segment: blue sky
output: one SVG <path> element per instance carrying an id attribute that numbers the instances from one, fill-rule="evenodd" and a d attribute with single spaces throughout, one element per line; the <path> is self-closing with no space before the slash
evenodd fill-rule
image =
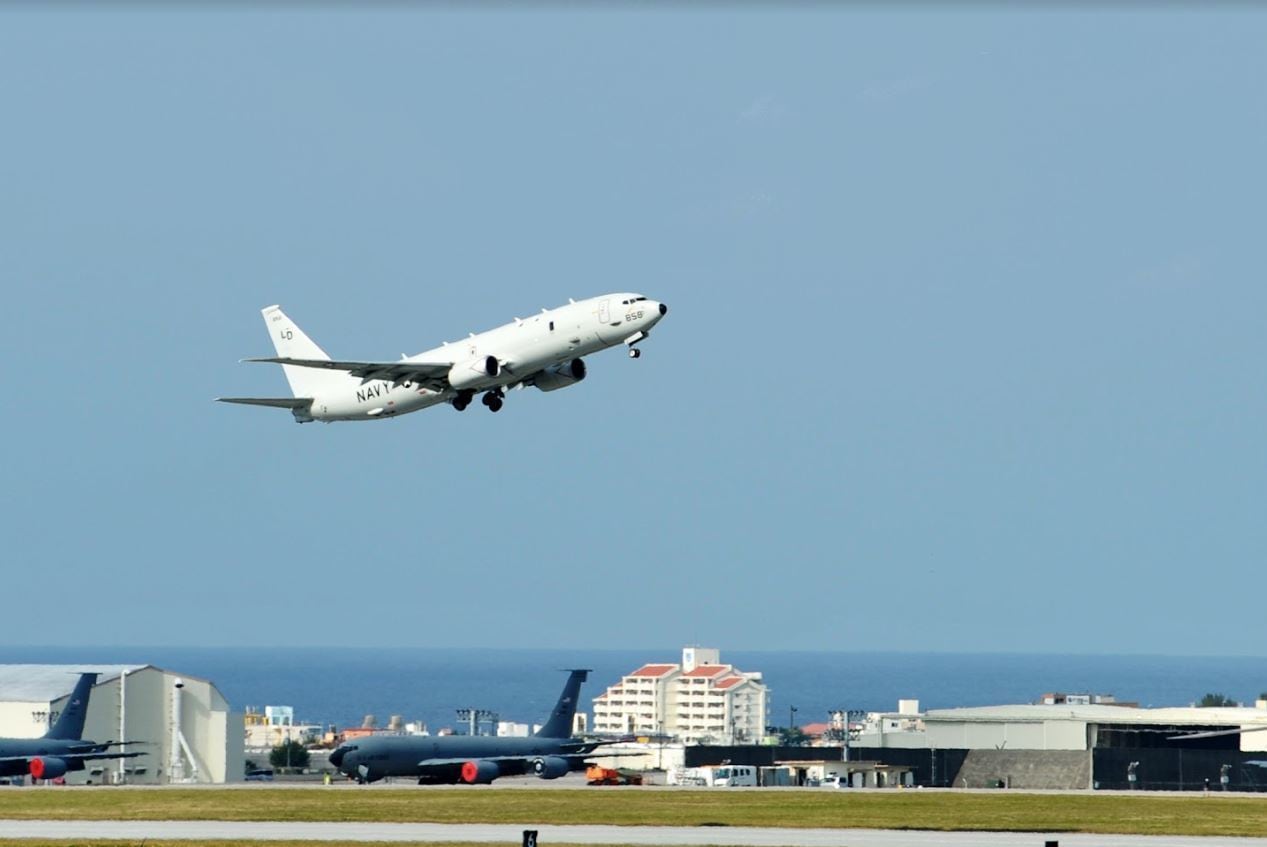
<path id="1" fill-rule="evenodd" d="M 622 647 L 700 642 L 732 649 L 801 648 L 1266 654 L 1265 471 L 1263 216 L 1267 138 L 1267 16 L 1243 7 L 1008 12 L 1001 6 L 622 7 L 597 13 L 545 7 L 270 6 L 171 12 L 147 5 L 0 12 L 0 280 L 5 405 L 0 510 L 10 644 L 217 644 Z M 381 424 L 295 426 L 284 412 L 213 405 L 213 396 L 284 394 L 282 373 L 238 358 L 272 353 L 257 309 L 276 301 L 334 356 L 393 359 L 577 296 L 639 290 L 672 308 L 636 363 L 617 350 L 592 359 L 589 381 L 563 393 L 515 393 L 502 413 L 437 409 Z"/>

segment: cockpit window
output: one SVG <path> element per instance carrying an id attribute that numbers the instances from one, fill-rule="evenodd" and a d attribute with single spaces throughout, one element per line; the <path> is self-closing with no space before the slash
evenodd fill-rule
<path id="1" fill-rule="evenodd" d="M 647 300 L 648 299 L 644 296 L 640 296 L 633 298 L 634 299 L 630 302 L 638 302 Z"/>

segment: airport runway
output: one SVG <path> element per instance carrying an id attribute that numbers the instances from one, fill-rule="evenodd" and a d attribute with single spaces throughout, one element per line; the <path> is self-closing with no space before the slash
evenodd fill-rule
<path id="1" fill-rule="evenodd" d="M 553 844 L 710 845 L 735 845 L 739 847 L 1042 847 L 1048 841 L 1058 841 L 1060 847 L 1267 847 L 1267 838 L 1053 834 L 1043 833 L 923 832 L 890 830 L 800 829 L 733 827 L 579 826 L 539 826 L 515 824 L 471 824 L 175 821 L 30 821 L 0 820 L 0 838 L 101 840 L 116 839 L 139 841 L 150 839 L 362 841 L 407 842 L 481 842 L 520 843 L 523 829 L 537 829 L 541 847 Z"/>

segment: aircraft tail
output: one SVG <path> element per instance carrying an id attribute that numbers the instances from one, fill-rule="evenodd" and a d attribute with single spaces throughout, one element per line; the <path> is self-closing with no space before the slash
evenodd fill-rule
<path id="1" fill-rule="evenodd" d="M 572 737 L 573 721 L 577 708 L 581 685 L 587 680 L 589 671 L 585 669 L 572 669 L 569 677 L 549 719 L 535 734 L 539 738 L 563 739 Z"/>
<path id="2" fill-rule="evenodd" d="M 278 356 L 299 359 L 330 360 L 329 356 L 298 327 L 276 304 L 263 309 L 262 314 Z M 283 370 L 295 398 L 313 398 L 324 389 L 347 381 L 345 374 L 314 368 L 283 365 Z"/>
<path id="3" fill-rule="evenodd" d="M 67 740 L 80 740 L 82 736 L 91 689 L 98 678 L 98 673 L 82 673 L 69 698 L 66 708 L 62 711 L 57 720 L 44 737 L 48 739 Z"/>

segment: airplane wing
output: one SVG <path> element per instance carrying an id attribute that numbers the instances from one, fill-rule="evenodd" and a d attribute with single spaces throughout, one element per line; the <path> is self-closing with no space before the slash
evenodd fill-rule
<path id="1" fill-rule="evenodd" d="M 0 763 L 9 762 L 24 762 L 36 758 L 41 758 L 84 761 L 96 759 L 113 759 L 138 757 L 147 754 L 140 752 L 111 752 L 71 753 L 57 753 L 35 754 L 20 756 L 8 756 L 0 757 Z"/>
<path id="2" fill-rule="evenodd" d="M 452 363 L 430 363 L 405 361 L 384 362 L 344 361 L 283 357 L 244 358 L 243 362 L 273 363 L 292 366 L 344 371 L 365 381 L 377 379 L 395 382 L 411 381 L 421 383 L 426 383 L 445 379 L 452 367 Z"/>
<path id="3" fill-rule="evenodd" d="M 520 754 L 500 756 L 482 756 L 450 758 L 429 758 L 421 760 L 417 763 L 417 767 L 427 767 L 442 768 L 459 766 L 471 761 L 485 761 L 497 763 L 526 763 L 539 759 L 552 757 L 573 760 L 581 760 L 599 757 L 604 755 L 592 750 L 581 752 L 562 752 L 531 754 Z M 647 755 L 643 753 L 630 753 L 628 757 Z M 622 759 L 627 754 L 621 754 Z"/>

